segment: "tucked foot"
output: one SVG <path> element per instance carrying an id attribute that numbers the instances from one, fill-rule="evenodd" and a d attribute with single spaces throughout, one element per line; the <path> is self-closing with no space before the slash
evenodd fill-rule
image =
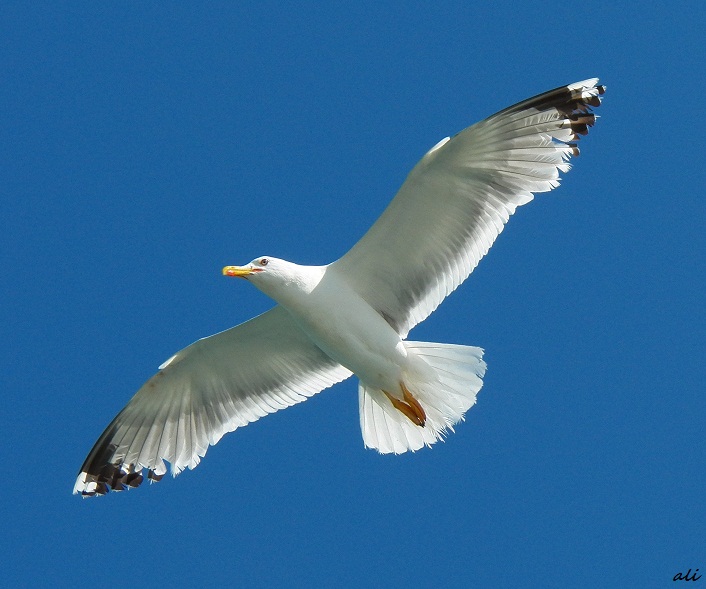
<path id="1" fill-rule="evenodd" d="M 383 391 L 389 399 L 394 407 L 401 412 L 407 417 L 417 426 L 424 427 L 426 420 L 426 415 L 424 410 L 420 404 L 412 395 L 405 385 L 401 381 L 400 384 L 403 394 L 404 401 L 399 400 L 386 391 Z"/>
<path id="2" fill-rule="evenodd" d="M 405 401 L 412 407 L 415 413 L 419 418 L 421 422 L 420 425 L 424 426 L 426 421 L 426 414 L 420 403 L 414 398 L 403 382 L 400 382 L 400 385 L 403 392 L 403 396 Z"/>

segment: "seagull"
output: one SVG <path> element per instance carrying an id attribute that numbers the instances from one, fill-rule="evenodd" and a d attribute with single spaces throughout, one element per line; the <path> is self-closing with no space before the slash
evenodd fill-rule
<path id="1" fill-rule="evenodd" d="M 136 487 L 147 477 L 152 482 L 162 479 L 169 463 L 174 477 L 187 467 L 193 469 L 224 434 L 297 403 L 355 374 L 359 380 L 359 415 L 364 445 L 384 454 L 415 451 L 443 439 L 475 403 L 486 369 L 481 347 L 406 340 L 411 329 L 426 318 L 469 276 L 519 206 L 558 186 L 561 173 L 570 170 L 569 158 L 579 155 L 578 140 L 597 121 L 592 109 L 599 106 L 606 88 L 593 78 L 548 91 L 509 107 L 435 145 L 413 169 L 390 204 L 365 235 L 341 258 L 325 266 L 298 265 L 266 254 L 243 266 L 225 266 L 223 275 L 245 279 L 277 302 L 271 310 L 228 330 L 197 341 L 166 360 L 107 427 L 86 458 L 75 483 L 74 493 L 89 497 Z"/>

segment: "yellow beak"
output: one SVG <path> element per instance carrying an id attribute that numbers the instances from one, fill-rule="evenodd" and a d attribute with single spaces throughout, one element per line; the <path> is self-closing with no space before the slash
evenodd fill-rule
<path id="1" fill-rule="evenodd" d="M 225 266 L 222 271 L 223 276 L 240 277 L 245 278 L 261 270 L 258 268 L 253 268 L 249 266 Z"/>

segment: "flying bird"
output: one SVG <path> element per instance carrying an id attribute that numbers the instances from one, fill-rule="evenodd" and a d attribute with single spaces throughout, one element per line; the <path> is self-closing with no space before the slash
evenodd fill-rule
<path id="1" fill-rule="evenodd" d="M 225 266 L 222 274 L 247 280 L 278 303 L 272 309 L 240 325 L 193 343 L 164 362 L 102 433 L 80 469 L 73 492 L 92 497 L 141 485 L 144 469 L 152 482 L 163 478 L 169 461 L 173 474 L 196 467 L 209 448 L 226 433 L 301 401 L 355 374 L 359 380 L 360 425 L 365 446 L 386 454 L 414 451 L 442 439 L 475 403 L 486 368 L 481 347 L 406 340 L 409 330 L 429 316 L 443 300 L 467 278 L 491 246 L 516 208 L 531 201 L 535 193 L 548 192 L 559 185 L 559 173 L 569 171 L 568 159 L 579 154 L 577 142 L 597 120 L 591 109 L 599 106 L 605 90 L 594 78 L 549 91 L 509 107 L 435 145 L 415 166 L 383 214 L 351 250 L 335 262 L 321 266 L 303 266 L 267 255 L 258 257 L 243 266 Z"/>

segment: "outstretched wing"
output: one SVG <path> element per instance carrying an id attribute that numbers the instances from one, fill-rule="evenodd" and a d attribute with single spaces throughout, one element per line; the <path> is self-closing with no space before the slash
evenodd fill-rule
<path id="1" fill-rule="evenodd" d="M 412 327 L 426 318 L 444 298 L 465 280 L 489 249 L 516 208 L 532 200 L 534 193 L 549 191 L 559 185 L 559 172 L 569 171 L 568 159 L 579 154 L 576 142 L 597 120 L 590 108 L 599 106 L 605 89 L 595 78 L 544 93 L 510 107 L 441 142 L 429 151 L 411 172 L 396 196 L 378 220 L 353 248 L 333 265 L 366 300 L 405 338 Z"/>
<path id="2" fill-rule="evenodd" d="M 165 461 L 170 462 L 174 475 L 187 467 L 194 468 L 206 453 L 208 446 L 216 444 L 224 434 L 268 414 L 305 400 L 314 394 L 350 376 L 351 372 L 332 360 L 317 348 L 296 325 L 287 311 L 280 306 L 236 327 L 196 342 L 176 354 L 161 366 L 158 373 L 147 381 L 101 435 L 81 468 L 73 492 L 91 496 L 140 485 L 143 479 L 142 469 L 149 469 L 149 479 L 159 480 L 166 471 Z"/>

